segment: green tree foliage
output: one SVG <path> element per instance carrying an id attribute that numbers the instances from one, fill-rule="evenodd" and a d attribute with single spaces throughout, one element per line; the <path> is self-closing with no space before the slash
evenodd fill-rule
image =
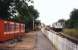
<path id="1" fill-rule="evenodd" d="M 33 1 L 30 0 L 0 0 L 0 18 L 5 19 L 10 17 L 11 15 L 11 11 L 9 14 L 8 10 L 10 9 L 9 6 L 12 6 L 11 3 L 16 3 L 14 4 L 16 9 L 19 13 L 20 14 L 23 16 L 29 16 L 29 13 L 27 12 L 28 10 L 28 3 L 26 3 L 26 1 L 31 2 Z M 12 13 L 16 13 L 14 11 L 16 10 L 13 10 Z"/>
<path id="2" fill-rule="evenodd" d="M 22 4 L 21 6 L 19 6 L 19 8 L 16 9 L 19 11 L 20 14 L 21 14 L 26 25 L 26 30 L 28 28 L 28 30 L 32 30 L 33 27 L 33 19 L 35 21 L 35 19 L 39 17 L 39 14 L 38 11 L 34 9 L 34 7 L 33 6 L 28 6 L 28 4 L 26 2 L 22 2 L 17 5 Z M 18 6 L 17 7 L 18 7 Z"/>
<path id="3" fill-rule="evenodd" d="M 39 18 L 39 14 L 38 11 L 34 9 L 34 6 L 28 6 L 28 4 L 23 0 L 21 1 L 19 1 L 18 4 L 16 2 L 16 8 L 19 13 L 23 19 L 28 18 L 26 19 L 30 18 L 28 19 L 33 20 L 33 16 L 35 20 L 38 16 Z M 31 3 L 31 0 L 27 0 L 30 1 Z M 26 21 L 26 20 L 25 19 L 25 21 Z"/>
<path id="4" fill-rule="evenodd" d="M 33 19 L 35 22 L 35 19 L 39 17 L 39 14 L 37 10 L 33 8 L 35 7 L 33 6 L 28 6 L 28 4 L 23 0 L 21 1 L 19 1 L 17 5 L 16 3 L 16 8 L 21 16 L 19 16 L 20 20 L 24 21 L 24 22 L 26 26 L 27 31 L 28 30 L 32 30 L 33 26 Z M 31 0 L 28 1 L 31 2 Z M 27 30 L 27 28 L 28 28 L 28 29 Z"/>
<path id="5" fill-rule="evenodd" d="M 37 10 L 35 9 L 34 8 L 32 5 L 28 7 L 29 9 L 29 11 L 32 17 L 35 19 L 39 17 L 39 14 Z"/>
<path id="6" fill-rule="evenodd" d="M 71 12 L 70 19 L 66 21 L 66 27 L 71 28 L 78 28 L 78 9 L 75 9 Z"/>
<path id="7" fill-rule="evenodd" d="M 0 18 L 4 19 L 8 18 L 10 14 L 9 13 L 8 11 L 9 7 L 11 1 L 12 3 L 12 0 L 0 0 Z"/>
<path id="8" fill-rule="evenodd" d="M 76 20 L 77 19 L 78 21 L 78 9 L 74 9 L 71 13 L 70 18 L 72 20 Z"/>

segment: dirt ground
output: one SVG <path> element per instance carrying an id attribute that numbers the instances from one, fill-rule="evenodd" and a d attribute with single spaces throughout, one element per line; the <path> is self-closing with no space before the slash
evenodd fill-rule
<path id="1" fill-rule="evenodd" d="M 39 31 L 35 31 L 37 32 L 32 32 L 26 33 L 26 34 L 22 40 L 22 41 L 15 43 L 17 44 L 13 47 L 4 48 L 0 48 L 0 50 L 55 50 L 55 49 L 50 42 L 47 37 L 45 37 L 43 33 Z"/>
<path id="2" fill-rule="evenodd" d="M 15 50 L 34 50 L 35 45 L 36 41 L 36 32 L 29 32 L 31 33 L 26 33 L 25 37 L 24 37 L 22 42 L 17 43 L 17 45 L 12 49 Z"/>
<path id="3" fill-rule="evenodd" d="M 22 41 L 16 43 L 16 45 L 12 47 L 0 47 L 0 50 L 34 50 L 35 45 L 36 41 L 35 42 L 36 38 L 36 32 L 28 32 L 30 33 L 26 33 L 26 34 L 22 40 Z"/>

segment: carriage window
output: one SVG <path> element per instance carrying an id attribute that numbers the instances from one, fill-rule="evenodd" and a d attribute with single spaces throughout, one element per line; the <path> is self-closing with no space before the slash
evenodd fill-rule
<path id="1" fill-rule="evenodd" d="M 24 33 L 25 31 L 25 23 L 23 27 L 24 27 Z"/>
<path id="2" fill-rule="evenodd" d="M 14 25 L 14 24 L 9 23 L 5 23 L 5 32 L 6 32 L 10 31 L 8 32 L 14 31 L 15 26 Z"/>
<path id="3" fill-rule="evenodd" d="M 19 31 L 19 25 L 20 24 L 16 23 L 16 31 Z"/>
<path id="4" fill-rule="evenodd" d="M 11 31 L 12 27 L 11 29 L 11 24 L 9 24 L 8 27 L 8 31 Z"/>
<path id="5" fill-rule="evenodd" d="M 23 24 L 21 24 L 21 31 L 24 32 L 25 32 L 25 25 Z"/>
<path id="6" fill-rule="evenodd" d="M 5 32 L 8 32 L 8 23 L 5 23 Z"/>
<path id="7" fill-rule="evenodd" d="M 9 27 L 9 31 L 14 31 L 14 27 L 15 29 L 14 24 L 10 24 Z"/>

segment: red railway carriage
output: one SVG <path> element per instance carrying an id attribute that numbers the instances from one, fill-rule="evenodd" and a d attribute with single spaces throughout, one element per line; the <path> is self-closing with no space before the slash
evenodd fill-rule
<path id="1" fill-rule="evenodd" d="M 15 22 L 2 20 L 0 18 L 0 42 L 4 42 L 8 40 L 11 40 L 16 38 L 21 37 L 26 33 L 24 33 L 25 31 L 25 24 L 21 23 L 17 23 Z"/>

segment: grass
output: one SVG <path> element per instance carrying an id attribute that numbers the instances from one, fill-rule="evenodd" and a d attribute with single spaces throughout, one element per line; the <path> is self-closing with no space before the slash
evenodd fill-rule
<path id="1" fill-rule="evenodd" d="M 78 29 L 65 29 L 63 30 L 64 34 L 66 34 L 72 37 L 77 38 L 78 38 Z"/>

